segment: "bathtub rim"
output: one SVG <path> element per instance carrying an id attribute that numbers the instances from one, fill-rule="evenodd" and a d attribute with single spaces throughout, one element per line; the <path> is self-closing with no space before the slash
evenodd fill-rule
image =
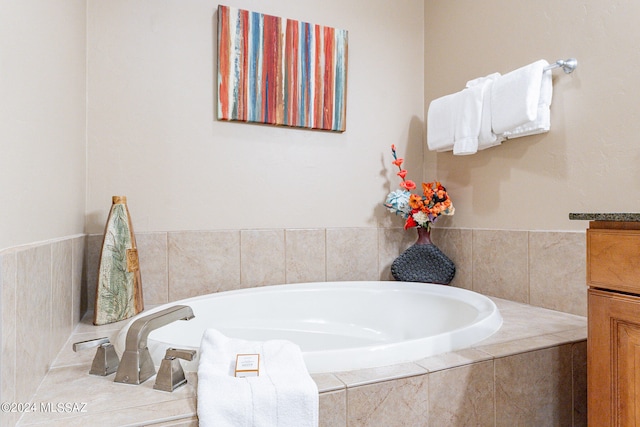
<path id="1" fill-rule="evenodd" d="M 439 284 L 415 282 L 381 281 L 331 281 L 329 282 L 311 282 L 263 286 L 231 290 L 200 295 L 162 304 L 146 310 L 131 318 L 127 322 L 117 333 L 114 345 L 118 354 L 122 354 L 124 348 L 125 332 L 133 322 L 139 318 L 171 306 L 212 298 L 240 296 L 291 290 L 298 291 L 321 288 L 325 290 L 336 289 L 362 289 L 368 291 L 397 291 L 408 290 L 428 293 L 432 292 L 438 295 L 456 299 L 461 296 L 471 298 L 472 303 L 464 301 L 479 310 L 478 316 L 483 318 L 473 323 L 444 333 L 428 336 L 430 345 L 437 344 L 441 349 L 435 352 L 415 344 L 425 338 L 410 339 L 400 342 L 362 347 L 352 349 L 324 350 L 304 353 L 306 365 L 315 366 L 320 363 L 326 367 L 320 370 L 310 367 L 310 373 L 328 373 L 386 366 L 415 361 L 430 356 L 471 347 L 500 330 L 503 320 L 496 304 L 486 296 L 470 290 Z M 164 353 L 159 357 L 155 348 L 159 346 L 169 347 L 175 345 L 150 338 L 150 350 L 157 368 Z M 192 362 L 183 362 L 184 370 L 197 371 L 197 358 Z M 381 356 L 384 352 L 393 347 L 396 352 L 402 352 L 404 356 L 393 355 Z M 333 360 L 342 360 L 342 362 L 327 363 L 326 358 Z M 455 342 L 450 342 L 452 336 L 455 337 Z M 198 347 L 186 347 L 198 350 Z M 345 360 L 353 361 L 348 364 Z"/>

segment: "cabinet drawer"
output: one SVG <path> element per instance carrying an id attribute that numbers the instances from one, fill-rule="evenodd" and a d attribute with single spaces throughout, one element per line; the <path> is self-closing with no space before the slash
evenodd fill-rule
<path id="1" fill-rule="evenodd" d="M 589 286 L 640 294 L 640 230 L 623 230 L 593 229 L 589 228 L 587 232 L 587 281 Z"/>

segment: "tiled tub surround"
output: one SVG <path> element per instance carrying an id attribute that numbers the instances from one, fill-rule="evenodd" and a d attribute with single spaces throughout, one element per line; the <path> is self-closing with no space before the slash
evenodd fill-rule
<path id="1" fill-rule="evenodd" d="M 2 318 L 1 323 L 0 402 L 28 402 L 41 382 L 61 347 L 69 338 L 81 319 L 82 277 L 86 235 L 78 235 L 49 242 L 20 247 L 0 252 L 0 297 Z M 14 425 L 19 414 L 0 412 L 0 424 L 5 427 Z"/>
<path id="2" fill-rule="evenodd" d="M 342 228 L 334 229 L 241 230 L 137 233 L 145 302 L 149 304 L 160 304 L 202 294 L 265 285 L 322 281 L 368 280 L 391 280 L 390 265 L 395 258 L 418 238 L 415 230 L 406 231 L 401 228 Z M 456 264 L 456 275 L 451 285 L 502 298 L 569 313 L 586 316 L 585 255 L 586 250 L 584 232 L 554 232 L 456 229 L 433 229 L 432 239 Z M 88 237 L 88 283 L 94 284 L 102 236 L 92 235 Z M 91 285 L 87 291 L 91 302 L 94 290 Z"/>
<path id="3" fill-rule="evenodd" d="M 199 294 L 261 285 L 331 280 L 388 280 L 390 264 L 400 252 L 415 241 L 416 233 L 398 228 L 341 228 L 337 229 L 252 230 L 137 233 L 145 301 L 147 305 L 164 303 Z M 93 298 L 98 259 L 102 235 L 79 236 L 0 251 L 0 280 L 2 315 L 2 357 L 0 361 L 0 399 L 4 402 L 27 402 L 44 377 L 60 345 L 71 332 Z M 452 285 L 503 298 L 579 315 L 586 315 L 585 264 L 585 240 L 583 232 L 554 232 L 456 229 L 435 229 L 432 234 L 434 241 L 456 262 L 457 272 Z M 12 426 L 17 419 L 16 414 L 0 413 L 2 425 Z"/>
<path id="4" fill-rule="evenodd" d="M 320 425 L 328 427 L 381 426 L 496 426 L 531 425 L 586 426 L 586 318 L 517 303 L 493 297 L 504 318 L 504 326 L 495 335 L 471 348 L 398 365 L 363 370 L 314 375 L 320 394 Z M 172 393 L 153 390 L 153 378 L 138 387 L 114 383 L 112 377 L 96 377 L 88 374 L 94 352 L 72 353 L 71 343 L 108 334 L 113 337 L 123 323 L 96 327 L 90 325 L 90 316 L 86 316 L 59 354 L 33 399 L 36 404 L 51 402 L 87 403 L 83 413 L 27 413 L 18 425 L 77 426 L 97 425 L 108 426 L 132 425 L 197 426 L 195 387 L 197 376 L 189 372 L 189 384 Z"/>

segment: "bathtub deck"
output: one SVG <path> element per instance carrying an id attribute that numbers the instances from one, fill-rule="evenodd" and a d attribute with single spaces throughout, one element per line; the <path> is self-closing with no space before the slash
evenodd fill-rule
<path id="1" fill-rule="evenodd" d="M 353 371 L 313 375 L 320 392 L 320 426 L 391 425 L 401 422 L 407 425 L 502 425 L 506 419 L 527 424 L 586 425 L 586 348 L 587 318 L 493 298 L 505 319 L 502 328 L 494 335 L 470 348 L 397 365 Z M 75 353 L 71 350 L 71 343 L 104 336 L 113 338 L 124 322 L 96 327 L 91 324 L 90 316 L 86 316 L 55 360 L 33 399 L 37 410 L 23 415 L 17 425 L 23 426 L 43 424 L 48 426 L 129 425 L 196 426 L 196 374 L 187 372 L 189 383 L 171 394 L 153 389 L 154 378 L 138 386 L 113 383 L 113 376 L 101 377 L 88 375 L 94 351 Z M 48 403 L 86 403 L 61 412 L 45 412 Z"/>

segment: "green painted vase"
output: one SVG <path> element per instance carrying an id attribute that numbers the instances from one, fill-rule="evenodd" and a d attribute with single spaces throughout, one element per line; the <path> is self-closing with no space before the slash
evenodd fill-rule
<path id="1" fill-rule="evenodd" d="M 143 301 L 141 277 L 136 243 L 130 216 L 124 196 L 113 196 L 111 209 L 106 224 L 100 258 L 94 312 L 94 325 L 102 325 L 126 319 L 135 315 L 143 310 Z"/>

